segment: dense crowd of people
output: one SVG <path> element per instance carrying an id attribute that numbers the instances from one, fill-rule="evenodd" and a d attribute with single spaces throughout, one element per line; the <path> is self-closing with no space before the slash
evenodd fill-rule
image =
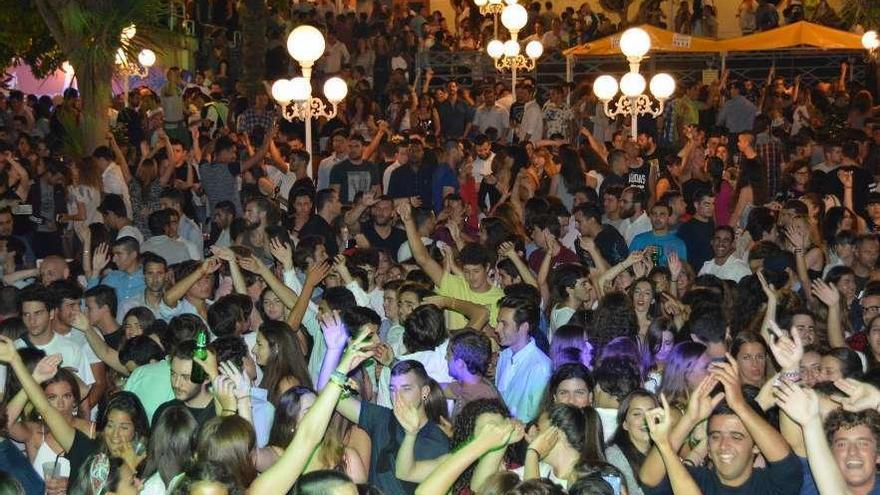
<path id="1" fill-rule="evenodd" d="M 0 426 L 0 487 L 30 494 L 443 493 L 507 494 L 880 493 L 876 478 L 880 430 L 880 191 L 880 115 L 871 92 L 843 66 L 838 80 L 809 82 L 769 74 L 765 81 L 720 79 L 682 86 L 658 119 L 606 119 L 585 81 L 541 95 L 527 78 L 511 93 L 505 85 L 437 79 L 430 69 L 397 67 L 383 86 L 366 71 L 350 70 L 351 92 L 338 116 L 316 122 L 316 157 L 309 156 L 300 125 L 286 121 L 268 95 L 203 77 L 186 84 L 172 67 L 163 88 L 138 88 L 109 113 L 114 130 L 85 158 L 69 153 L 70 127 L 82 118 L 75 88 L 56 99 L 13 91 L 0 97 L 0 358 L 4 373 Z M 333 58 L 338 41 L 330 31 L 325 75 L 351 66 Z"/>

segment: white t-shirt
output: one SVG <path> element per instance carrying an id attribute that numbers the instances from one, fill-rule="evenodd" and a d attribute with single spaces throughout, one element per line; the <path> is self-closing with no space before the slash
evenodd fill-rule
<path id="1" fill-rule="evenodd" d="M 68 336 L 53 333 L 53 337 L 51 341 L 44 345 L 33 344 L 32 346 L 44 351 L 48 355 L 60 354 L 62 357 L 62 362 L 61 367 L 68 368 L 75 372 L 83 381 L 87 385 L 92 385 L 95 381 L 90 365 L 82 350 L 82 345 L 72 338 Z M 23 339 L 20 338 L 15 341 L 15 347 L 18 349 L 28 347 Z"/>
<path id="2" fill-rule="evenodd" d="M 102 186 L 104 194 L 116 194 L 121 196 L 126 206 L 127 216 L 132 219 L 132 209 L 128 185 L 126 183 L 120 166 L 112 161 L 102 174 Z"/>

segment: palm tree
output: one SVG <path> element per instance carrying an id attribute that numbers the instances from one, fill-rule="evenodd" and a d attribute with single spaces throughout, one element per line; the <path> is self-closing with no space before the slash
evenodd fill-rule
<path id="1" fill-rule="evenodd" d="M 108 127 L 107 111 L 112 102 L 111 83 L 114 74 L 117 51 L 122 48 L 128 60 L 136 60 L 137 54 L 142 48 L 148 47 L 161 53 L 162 41 L 167 41 L 167 30 L 159 24 L 162 15 L 168 11 L 164 0 L 31 0 L 42 18 L 49 33 L 75 70 L 82 101 L 82 118 L 78 129 L 67 129 L 73 143 L 77 143 L 78 154 L 87 153 L 104 140 Z M 122 30 L 132 24 L 136 26 L 137 34 L 125 44 L 121 38 Z"/>
<path id="2" fill-rule="evenodd" d="M 250 95 L 261 90 L 265 69 L 265 56 L 267 48 L 267 40 L 266 35 L 268 11 L 265 0 L 246 0 L 241 4 L 240 13 L 242 36 L 242 60 L 246 62 L 243 65 L 242 79 Z"/>
<path id="3" fill-rule="evenodd" d="M 845 0 L 841 9 L 840 14 L 844 21 L 850 26 L 861 25 L 865 30 L 880 28 L 880 3 L 875 0 Z"/>

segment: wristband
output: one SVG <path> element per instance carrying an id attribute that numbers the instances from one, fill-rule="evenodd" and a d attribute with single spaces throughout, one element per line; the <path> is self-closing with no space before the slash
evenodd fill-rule
<path id="1" fill-rule="evenodd" d="M 232 409 L 224 409 L 226 408 L 222 409 L 222 412 L 228 412 L 233 414 L 233 415 L 237 414 L 237 411 Z"/>
<path id="2" fill-rule="evenodd" d="M 348 384 L 348 379 L 347 375 L 338 370 L 334 370 L 331 374 L 329 378 L 331 382 L 332 382 L 344 389 L 346 389 Z"/>
<path id="3" fill-rule="evenodd" d="M 793 371 L 789 372 L 781 372 L 779 377 L 794 383 L 801 381 L 801 375 L 800 371 Z"/>
<path id="4" fill-rule="evenodd" d="M 541 456 L 540 452 L 536 449 L 532 447 L 528 447 L 527 449 L 527 453 L 529 451 L 533 451 L 539 458 L 540 460 Z"/>
<path id="5" fill-rule="evenodd" d="M 248 399 L 250 399 L 250 396 L 248 395 L 244 395 L 246 396 L 236 397 L 236 398 L 238 401 Z"/>

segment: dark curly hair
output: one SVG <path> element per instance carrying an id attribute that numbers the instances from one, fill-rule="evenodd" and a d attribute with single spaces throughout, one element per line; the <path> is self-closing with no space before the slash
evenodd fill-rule
<path id="1" fill-rule="evenodd" d="M 838 409 L 829 414 L 824 423 L 824 428 L 827 439 L 830 445 L 836 432 L 842 429 L 848 430 L 864 424 L 871 432 L 877 444 L 878 452 L 880 452 L 880 412 L 871 409 L 858 412 L 851 412 Z"/>
<path id="2" fill-rule="evenodd" d="M 601 348 L 616 337 L 623 336 L 636 339 L 638 331 L 638 326 L 636 314 L 631 299 L 623 292 L 611 292 L 602 297 L 596 310 L 593 315 L 593 331 L 592 336 L 595 340 L 595 344 Z"/>
<path id="3" fill-rule="evenodd" d="M 451 443 L 452 451 L 456 451 L 472 439 L 475 433 L 476 422 L 480 415 L 495 413 L 509 419 L 510 414 L 506 405 L 499 399 L 477 399 L 467 403 L 456 417 L 454 422 L 452 439 Z M 468 487 L 475 468 L 476 463 L 468 467 L 458 478 L 453 486 L 452 493 L 460 493 L 463 489 Z M 509 447 L 505 455 L 505 460 L 509 460 L 513 452 Z"/>

